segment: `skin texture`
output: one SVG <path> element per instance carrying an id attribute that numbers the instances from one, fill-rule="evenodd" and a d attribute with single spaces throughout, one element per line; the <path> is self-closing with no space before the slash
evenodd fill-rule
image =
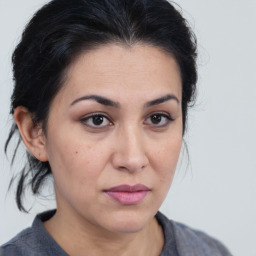
<path id="1" fill-rule="evenodd" d="M 177 64 L 173 57 L 160 49 L 147 45 L 135 45 L 128 47 L 116 44 L 109 44 L 80 55 L 68 70 L 66 82 L 53 101 L 50 110 L 46 134 L 42 132 L 41 126 L 34 126 L 26 109 L 22 107 L 17 108 L 14 115 L 24 142 L 32 154 L 42 161 L 49 161 L 54 176 L 57 206 L 57 214 L 44 224 L 47 230 L 68 254 L 73 255 L 160 255 L 164 240 L 162 231 L 154 217 L 169 190 L 174 174 L 180 151 L 182 140 L 182 111 L 181 107 L 182 89 L 181 78 Z M 110 188 L 122 184 L 134 185 L 142 184 L 148 187 L 149 191 L 143 199 L 136 204 L 128 205 L 121 204 L 109 197 L 104 191 Z M 106 106 L 92 99 L 80 99 L 89 95 L 96 95 L 107 98 L 117 103 L 118 106 Z M 148 102 L 167 95 L 175 97 L 156 105 L 147 106 Z M 96 113 L 104 116 L 100 125 L 96 125 L 90 116 Z M 157 114 L 157 122 L 152 118 L 153 114 Z M 166 115 L 172 117 L 172 121 L 167 120 Z"/>

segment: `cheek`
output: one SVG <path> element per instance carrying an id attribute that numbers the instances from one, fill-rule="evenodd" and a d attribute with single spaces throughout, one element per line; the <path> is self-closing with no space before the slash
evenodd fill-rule
<path id="1" fill-rule="evenodd" d="M 91 181 L 100 175 L 101 172 L 104 167 L 104 154 L 89 146 L 82 146 L 77 149 L 75 153 L 75 157 L 72 159 L 70 165 L 74 164 L 73 165 L 72 175 L 77 175 L 80 180 L 80 182 L 85 183 L 89 183 L 86 181 L 90 180 Z M 101 156 L 100 160 L 99 156 Z"/>
<path id="2" fill-rule="evenodd" d="M 67 173 L 68 174 L 73 177 L 79 179 L 79 182 L 84 182 L 89 179 L 91 179 L 95 176 L 99 175 L 99 173 L 102 167 L 101 166 L 103 163 L 103 158 L 104 158 L 103 154 L 90 146 L 86 145 L 78 145 L 76 146 L 70 147 L 69 151 L 67 154 L 65 153 L 61 156 L 61 160 L 63 164 L 63 166 Z M 99 161 L 99 154 L 101 157 L 102 161 Z"/>
<path id="3" fill-rule="evenodd" d="M 76 202 L 84 203 L 94 197 L 95 190 L 97 190 L 97 182 L 101 172 L 101 169 L 97 161 L 96 152 L 89 147 L 84 146 L 68 147 L 68 150 L 59 151 L 58 155 L 55 159 L 55 166 L 53 166 L 53 174 L 55 182 L 56 195 L 59 202 L 63 199 L 67 201 L 72 205 Z"/>
<path id="4" fill-rule="evenodd" d="M 152 151 L 154 161 L 152 161 L 152 165 L 154 170 L 155 170 L 162 188 L 166 188 L 163 190 L 169 189 L 169 187 L 173 179 L 173 177 L 175 173 L 176 166 L 178 161 L 181 148 L 182 140 L 182 135 L 176 137 L 174 137 L 168 140 L 163 141 L 157 148 L 159 149 Z"/>
<path id="5" fill-rule="evenodd" d="M 48 140 L 52 142 L 47 148 L 48 153 L 49 157 L 49 163 L 50 163 L 55 181 L 56 184 L 64 184 L 64 186 L 71 186 L 76 187 L 80 183 L 83 185 L 96 174 L 95 170 L 95 166 L 97 165 L 96 153 L 90 145 L 85 145 L 78 142 L 73 138 L 67 138 L 63 139 Z"/>
<path id="6" fill-rule="evenodd" d="M 167 139 L 160 144 L 161 145 L 156 146 L 154 151 L 152 152 L 154 156 L 155 161 L 160 165 L 164 166 L 168 166 L 171 168 L 176 166 L 179 156 L 181 149 L 182 140 L 182 136 L 177 136 L 177 137 L 169 139 Z"/>

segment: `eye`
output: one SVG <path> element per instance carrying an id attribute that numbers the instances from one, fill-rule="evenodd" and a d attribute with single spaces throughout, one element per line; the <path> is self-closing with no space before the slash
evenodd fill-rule
<path id="1" fill-rule="evenodd" d="M 157 127 L 161 127 L 166 126 L 172 121 L 175 120 L 172 117 L 167 114 L 161 113 L 155 113 L 151 115 L 145 120 L 146 124 L 152 125 Z"/>
<path id="2" fill-rule="evenodd" d="M 82 124 L 84 124 L 86 126 L 93 128 L 102 128 L 113 125 L 113 124 L 105 115 L 101 114 L 95 114 L 88 116 L 81 119 Z"/>

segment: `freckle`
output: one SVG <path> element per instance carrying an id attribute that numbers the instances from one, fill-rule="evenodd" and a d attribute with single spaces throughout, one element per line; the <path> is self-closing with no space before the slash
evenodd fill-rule
<path id="1" fill-rule="evenodd" d="M 77 150 L 75 153 L 78 154 Z"/>

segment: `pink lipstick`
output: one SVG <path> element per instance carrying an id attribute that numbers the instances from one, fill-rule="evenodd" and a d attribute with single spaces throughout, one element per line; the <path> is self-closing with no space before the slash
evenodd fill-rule
<path id="1" fill-rule="evenodd" d="M 121 185 L 113 187 L 104 191 L 108 196 L 117 202 L 123 205 L 132 205 L 137 204 L 142 200 L 144 199 L 147 194 L 150 190 L 149 188 L 144 185 L 140 184 L 137 184 L 133 186 L 128 185 L 124 184 L 125 185 Z"/>

